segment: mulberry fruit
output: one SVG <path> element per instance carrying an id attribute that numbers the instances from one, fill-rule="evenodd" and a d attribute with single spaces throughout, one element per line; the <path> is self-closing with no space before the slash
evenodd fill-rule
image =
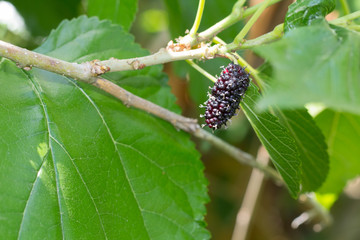
<path id="1" fill-rule="evenodd" d="M 202 106 L 207 109 L 202 117 L 204 117 L 207 126 L 215 130 L 220 128 L 224 125 L 226 126 L 227 121 L 233 116 L 235 115 L 236 111 L 239 107 L 240 102 L 248 87 L 250 82 L 249 75 L 241 66 L 236 64 L 230 63 L 227 67 L 223 69 L 214 86 L 209 94 L 209 99 L 205 103 L 206 106 Z"/>

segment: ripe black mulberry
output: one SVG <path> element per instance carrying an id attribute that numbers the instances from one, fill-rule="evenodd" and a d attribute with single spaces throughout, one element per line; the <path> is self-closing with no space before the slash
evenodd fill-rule
<path id="1" fill-rule="evenodd" d="M 220 128 L 224 125 L 226 126 L 227 122 L 231 117 L 235 115 L 237 109 L 239 109 L 239 105 L 249 85 L 250 80 L 249 77 L 250 75 L 241 66 L 236 64 L 230 63 L 227 67 L 223 69 L 214 86 L 209 94 L 209 99 L 205 102 L 205 106 L 206 110 L 204 115 L 206 124 L 209 128 L 211 128 L 215 130 Z"/>

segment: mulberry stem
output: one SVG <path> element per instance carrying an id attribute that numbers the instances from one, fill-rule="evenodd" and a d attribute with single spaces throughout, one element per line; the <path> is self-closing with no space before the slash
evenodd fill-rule
<path id="1" fill-rule="evenodd" d="M 193 60 L 186 60 L 187 63 L 199 72 L 206 77 L 211 81 L 215 83 L 217 80 L 217 79 L 205 70 L 195 63 L 194 62 Z"/>
<path id="2" fill-rule="evenodd" d="M 193 37 L 197 32 L 200 25 L 200 24 L 202 17 L 203 12 L 205 3 L 205 0 L 199 0 L 199 3 L 197 12 L 195 20 L 193 26 L 190 31 L 189 34 L 189 35 Z"/>
<path id="3" fill-rule="evenodd" d="M 264 1 L 256 11 L 240 32 L 235 38 L 233 42 L 234 43 L 237 45 L 239 45 L 245 36 L 249 31 L 261 14 L 269 4 L 270 0 L 264 0 Z"/>

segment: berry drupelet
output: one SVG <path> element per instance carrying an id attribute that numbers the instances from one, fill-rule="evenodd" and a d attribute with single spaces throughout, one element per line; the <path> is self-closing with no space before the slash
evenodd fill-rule
<path id="1" fill-rule="evenodd" d="M 248 87 L 250 82 L 249 75 L 241 66 L 236 64 L 230 63 L 227 67 L 223 69 L 214 86 L 211 90 L 211 95 L 209 92 L 209 99 L 205 102 L 206 106 L 205 105 L 206 110 L 204 115 L 206 124 L 209 127 L 215 130 L 220 128 L 224 125 L 226 126 L 227 121 L 233 116 L 235 115 L 236 111 L 239 107 L 240 102 Z"/>

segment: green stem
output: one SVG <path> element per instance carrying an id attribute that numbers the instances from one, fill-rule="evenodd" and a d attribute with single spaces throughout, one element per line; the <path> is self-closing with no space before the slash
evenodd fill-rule
<path id="1" fill-rule="evenodd" d="M 242 49 L 246 49 L 261 45 L 265 44 L 266 43 L 272 42 L 279 39 L 283 36 L 284 32 L 284 24 L 278 24 L 274 29 L 274 30 L 259 37 L 254 39 L 248 40 L 243 43 L 240 48 Z"/>
<path id="2" fill-rule="evenodd" d="M 265 82 L 260 78 L 258 74 L 260 72 L 254 68 L 244 59 L 238 54 L 235 52 L 236 53 L 232 53 L 237 57 L 237 61 L 240 66 L 245 67 L 246 67 L 246 71 L 251 74 L 251 76 L 255 81 L 262 91 L 265 85 Z M 221 44 L 226 45 L 226 44 L 223 40 L 218 37 L 215 37 L 213 41 L 213 42 L 217 44 Z"/>
<path id="3" fill-rule="evenodd" d="M 264 89 L 265 83 L 259 76 L 258 73 L 260 72 L 254 68 L 244 59 L 240 56 L 237 57 L 239 57 L 238 60 L 239 65 L 243 66 L 241 67 L 246 67 L 246 69 L 245 69 L 251 76 L 255 81 L 259 87 L 261 91 Z"/>
<path id="4" fill-rule="evenodd" d="M 205 70 L 195 63 L 194 62 L 193 60 L 186 60 L 187 63 L 203 75 L 213 82 L 216 82 L 217 80 L 217 79 Z"/>
<path id="5" fill-rule="evenodd" d="M 220 53 L 235 51 L 241 49 L 247 49 L 251 48 L 280 39 L 283 35 L 284 31 L 283 29 L 284 25 L 282 24 L 278 24 L 274 29 L 274 30 L 259 37 L 254 39 L 244 41 L 243 43 L 239 44 L 237 44 L 233 42 L 222 47 L 219 51 Z"/>
<path id="6" fill-rule="evenodd" d="M 253 76 L 258 74 L 258 71 L 245 61 L 237 52 L 233 53 L 236 57 L 237 58 L 237 62 L 243 67 L 247 67 L 248 72 L 250 72 Z M 217 44 L 221 44 L 226 45 L 226 44 L 221 38 L 217 37 L 216 36 L 213 40 L 213 42 Z"/>
<path id="7" fill-rule="evenodd" d="M 199 39 L 200 41 L 204 41 L 212 38 L 220 32 L 232 25 L 238 21 L 243 18 L 243 13 L 244 15 L 245 10 L 243 7 L 244 3 L 245 5 L 246 0 L 238 0 L 234 5 L 231 14 L 226 17 L 212 26 L 206 30 L 200 33 L 199 34 Z"/>
<path id="8" fill-rule="evenodd" d="M 236 23 L 240 20 L 245 18 L 255 13 L 262 5 L 262 3 L 258 4 L 247 9 L 242 6 L 245 4 L 245 0 L 238 0 L 234 5 L 231 14 L 226 17 L 212 26 L 206 30 L 200 33 L 199 32 L 198 40 L 196 41 L 191 41 L 191 46 L 195 45 L 200 41 L 206 41 L 212 38 L 225 29 Z M 268 5 L 272 5 L 278 2 L 279 2 L 283 0 L 270 0 Z"/>
<path id="9" fill-rule="evenodd" d="M 349 25 L 347 28 L 352 30 L 360 32 L 360 25 Z"/>
<path id="10" fill-rule="evenodd" d="M 347 0 L 340 0 L 341 5 L 343 9 L 345 15 L 346 15 L 350 14 L 350 10 L 349 5 L 348 6 Z"/>
<path id="11" fill-rule="evenodd" d="M 233 42 L 238 45 L 238 43 L 239 45 L 245 36 L 249 31 L 261 14 L 269 4 L 270 0 L 265 0 L 265 1 L 261 3 L 261 4 L 254 14 L 246 24 L 240 32 L 235 38 Z"/>
<path id="12" fill-rule="evenodd" d="M 205 0 L 199 0 L 199 4 L 195 20 L 193 26 L 190 31 L 189 35 L 192 36 L 194 36 L 197 32 L 200 25 L 200 24 L 202 17 L 203 12 L 205 3 Z"/>
<path id="13" fill-rule="evenodd" d="M 245 18 L 251 15 L 252 15 L 261 7 L 262 3 L 261 3 L 259 4 L 258 4 L 247 9 L 246 10 L 243 15 L 243 18 Z M 269 4 L 269 6 L 281 1 L 283 0 L 270 0 L 268 6 Z"/>
<path id="14" fill-rule="evenodd" d="M 342 17 L 338 18 L 329 22 L 332 24 L 337 25 L 346 24 L 350 21 L 360 17 L 360 10 L 357 11 Z"/>

